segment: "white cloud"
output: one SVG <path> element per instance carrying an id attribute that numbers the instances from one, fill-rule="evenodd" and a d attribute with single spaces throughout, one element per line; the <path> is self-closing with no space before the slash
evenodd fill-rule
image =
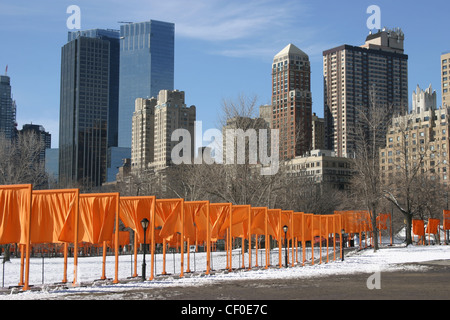
<path id="1" fill-rule="evenodd" d="M 269 32 L 280 25 L 281 20 L 286 21 L 290 15 L 287 5 L 280 6 L 279 2 L 269 1 L 242 1 L 238 2 L 232 1 L 203 1 L 203 5 L 199 5 L 195 11 L 191 11 L 190 14 L 182 14 L 177 20 L 177 34 L 184 37 L 188 37 L 210 41 L 223 41 L 243 39 L 248 39 L 255 36 L 262 36 L 264 33 Z"/>
<path id="2" fill-rule="evenodd" d="M 209 53 L 237 57 L 250 54 L 258 56 L 267 53 L 275 47 L 285 45 L 293 40 L 289 41 L 290 38 L 304 37 L 313 30 L 301 23 L 310 13 L 310 8 L 303 1 L 293 0 L 280 1 L 276 0 L 197 0 L 193 1 L 177 0 L 138 2 L 134 0 L 130 0 L 125 4 L 121 1 L 113 2 L 109 7 L 101 19 L 107 19 L 116 21 L 131 19 L 135 22 L 152 20 L 174 22 L 177 39 L 193 39 L 207 42 L 211 45 Z"/>

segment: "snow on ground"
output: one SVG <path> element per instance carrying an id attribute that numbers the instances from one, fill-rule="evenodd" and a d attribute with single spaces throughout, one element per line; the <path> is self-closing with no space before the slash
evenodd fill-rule
<path id="1" fill-rule="evenodd" d="M 73 258 L 69 258 L 67 274 L 69 283 L 68 288 L 59 287 L 51 289 L 47 284 L 53 284 L 61 281 L 63 276 L 63 258 L 44 258 L 44 265 L 41 258 L 30 258 L 30 285 L 40 286 L 41 290 L 33 290 L 17 293 L 18 288 L 12 288 L 10 293 L 0 295 L 0 299 L 6 300 L 33 299 L 50 298 L 56 295 L 75 293 L 103 292 L 123 290 L 135 290 L 140 287 L 147 288 L 182 286 L 200 286 L 220 281 L 270 279 L 280 279 L 328 276 L 357 273 L 363 273 L 386 272 L 400 270 L 417 270 L 427 267 L 414 265 L 404 265 L 410 263 L 437 260 L 450 260 L 450 245 L 420 246 L 413 246 L 395 245 L 391 247 L 386 247 L 375 252 L 371 249 L 352 252 L 346 255 L 343 262 L 336 251 L 336 260 L 333 261 L 333 248 L 329 248 L 330 260 L 326 264 L 326 257 L 322 257 L 322 265 L 317 262 L 313 265 L 308 264 L 304 266 L 298 265 L 292 268 L 254 268 L 250 270 L 238 269 L 232 272 L 225 272 L 226 260 L 225 252 L 214 252 L 212 264 L 216 271 L 209 275 L 205 275 L 203 271 L 206 265 L 205 253 L 196 253 L 194 262 L 194 253 L 190 254 L 190 269 L 196 273 L 185 273 L 186 277 L 180 278 L 180 255 L 168 253 L 166 257 L 166 272 L 173 275 L 162 277 L 157 276 L 155 280 L 149 281 L 123 281 L 118 284 L 112 284 L 108 282 L 94 281 L 100 279 L 102 272 L 102 257 L 79 257 L 78 282 L 90 284 L 71 288 L 71 283 L 73 279 Z M 4 289 L 18 284 L 20 269 L 20 259 L 14 257 L 11 262 L 4 264 L 2 282 Z M 133 269 L 132 255 L 119 255 L 119 280 L 126 279 L 132 275 Z M 106 276 L 110 279 L 114 279 L 114 256 L 108 256 L 106 263 Z M 240 268 L 242 263 L 240 250 L 235 250 L 233 254 L 233 268 Z M 162 274 L 162 255 L 156 255 L 156 275 Z M 273 250 L 271 256 L 271 263 L 278 266 L 278 252 Z M 264 250 L 258 253 L 259 267 L 264 265 Z M 138 257 L 137 272 L 141 275 L 142 259 L 141 253 Z M 150 255 L 146 255 L 147 275 L 150 276 Z M 255 253 L 253 250 L 251 265 L 255 266 Z M 311 252 L 309 247 L 306 258 L 311 259 Z M 319 250 L 315 247 L 314 253 L 317 260 Z M 248 255 L 245 254 L 245 265 L 248 266 Z M 185 269 L 187 266 L 187 254 L 185 254 Z M 325 255 L 327 248 L 322 248 Z"/>

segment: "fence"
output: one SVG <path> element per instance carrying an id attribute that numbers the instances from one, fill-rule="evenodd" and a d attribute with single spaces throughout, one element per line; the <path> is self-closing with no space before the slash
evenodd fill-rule
<path id="1" fill-rule="evenodd" d="M 46 243 L 57 244 L 64 254 L 63 282 L 67 282 L 67 260 L 69 244 L 73 249 L 73 285 L 77 285 L 78 252 L 86 246 L 103 247 L 102 279 L 106 279 L 105 266 L 107 247 L 113 248 L 115 260 L 114 283 L 118 283 L 119 246 L 126 244 L 126 235 L 119 232 L 119 221 L 134 231 L 134 268 L 133 277 L 137 276 L 137 249 L 139 244 L 148 244 L 151 261 L 149 281 L 155 278 L 155 245 L 162 246 L 163 255 L 162 274 L 166 274 L 166 247 L 180 252 L 180 278 L 191 269 L 191 246 L 203 246 L 206 250 L 205 273 L 209 275 L 217 242 L 223 242 L 225 258 L 225 269 L 231 270 L 237 266 L 234 260 L 238 259 L 241 268 L 251 269 L 260 258 L 261 267 L 267 268 L 271 266 L 282 267 L 284 241 L 285 264 L 305 264 L 307 254 L 311 256 L 311 263 L 315 264 L 316 244 L 319 248 L 319 264 L 324 253 L 328 263 L 330 255 L 329 249 L 333 248 L 333 259 L 336 259 L 336 243 L 343 244 L 343 232 L 350 235 L 359 234 L 359 243 L 362 247 L 362 232 L 367 236 L 372 231 L 369 211 L 336 211 L 332 214 L 322 215 L 246 205 L 236 205 L 229 203 L 211 203 L 207 201 L 185 201 L 181 199 L 158 199 L 154 196 L 122 197 L 118 193 L 80 194 L 78 189 L 69 189 L 38 191 L 33 190 L 31 185 L 0 186 L 0 244 L 16 243 L 21 249 L 20 284 L 23 290 L 29 290 L 29 273 L 30 247 Z M 278 258 L 273 257 L 270 242 L 278 245 Z M 385 228 L 387 218 L 380 215 L 379 228 Z M 238 240 L 241 244 L 241 254 L 236 256 L 235 245 Z M 143 220 L 148 222 L 145 232 L 141 224 Z M 257 245 L 264 238 L 264 248 Z M 245 243 L 249 244 L 245 251 Z"/>

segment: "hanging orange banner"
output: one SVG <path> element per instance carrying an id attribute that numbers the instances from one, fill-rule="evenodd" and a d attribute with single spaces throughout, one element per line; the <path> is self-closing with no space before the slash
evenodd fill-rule
<path id="1" fill-rule="evenodd" d="M 424 228 L 424 221 L 422 220 L 412 220 L 413 229 L 413 233 L 416 235 L 420 236 L 424 236 L 425 235 Z"/>
<path id="2" fill-rule="evenodd" d="M 294 212 L 293 215 L 293 224 L 292 222 L 293 228 L 293 236 L 296 237 L 300 239 L 302 236 L 302 229 L 303 223 L 302 225 L 303 219 L 303 214 L 305 213 L 299 212 Z"/>
<path id="3" fill-rule="evenodd" d="M 272 233 L 268 233 L 273 237 L 278 240 L 280 238 L 281 234 L 281 227 L 282 227 L 280 222 L 281 220 L 281 209 L 268 209 L 268 222 L 271 227 L 270 229 Z"/>
<path id="4" fill-rule="evenodd" d="M 155 196 L 141 196 L 139 197 L 120 197 L 120 218 L 123 223 L 127 227 L 131 228 L 136 234 L 138 243 L 143 243 L 143 228 L 141 222 L 145 217 L 149 222 L 149 227 L 146 233 L 146 239 L 150 240 L 150 235 L 151 227 L 150 229 L 152 218 L 155 213 L 155 206 L 156 200 Z"/>
<path id="5" fill-rule="evenodd" d="M 69 215 L 76 215 L 76 211 L 79 198 L 79 189 L 63 189 L 59 190 L 54 190 L 32 191 L 32 207 L 31 230 L 31 243 L 56 243 L 60 242 L 59 238 L 63 227 Z"/>
<path id="6" fill-rule="evenodd" d="M 130 233 L 127 231 L 119 231 L 119 246 L 123 246 L 131 244 L 130 243 Z M 108 241 L 108 246 L 112 248 L 116 247 L 115 246 L 115 240 L 113 237 L 112 241 Z"/>
<path id="7" fill-rule="evenodd" d="M 185 238 L 202 242 L 207 240 L 207 227 L 211 228 L 211 221 L 206 219 L 208 219 L 209 201 L 185 201 L 184 204 L 185 224 L 184 225 Z"/>
<path id="8" fill-rule="evenodd" d="M 244 238 L 248 237 L 249 227 L 248 228 L 250 213 L 250 205 L 232 205 L 232 237 L 244 237 Z"/>
<path id="9" fill-rule="evenodd" d="M 389 218 L 390 218 L 390 214 L 379 214 L 376 219 L 377 223 L 377 228 L 381 230 L 387 230 L 388 228 L 388 227 L 387 223 Z"/>
<path id="10" fill-rule="evenodd" d="M 268 229 L 270 226 L 266 223 L 267 209 L 268 208 L 262 207 L 251 207 L 251 234 L 256 234 L 260 235 L 265 234 L 265 229 L 267 224 Z"/>
<path id="11" fill-rule="evenodd" d="M 293 228 L 292 223 L 292 219 L 293 211 L 286 210 L 282 210 L 281 217 L 281 228 L 283 228 L 285 226 L 289 227 L 288 228 L 286 235 L 287 238 L 290 239 L 292 238 L 292 230 Z M 284 237 L 284 231 L 282 231 L 283 239 Z"/>
<path id="12" fill-rule="evenodd" d="M 309 214 L 305 213 L 302 215 L 304 216 L 303 220 L 304 222 L 303 226 L 304 234 L 302 235 L 302 239 L 304 239 L 304 241 L 310 241 L 312 240 L 313 226 L 313 214 Z"/>
<path id="13" fill-rule="evenodd" d="M 450 230 L 450 210 L 443 210 L 443 229 L 446 230 Z"/>
<path id="14" fill-rule="evenodd" d="M 7 185 L 3 186 L 0 186 L 0 244 L 4 244 L 17 243 L 26 244 L 30 235 L 31 203 L 32 192 L 31 185 Z"/>
<path id="15" fill-rule="evenodd" d="M 211 235 L 211 239 L 215 241 L 218 239 L 221 239 L 225 237 L 225 230 L 231 226 L 230 220 L 232 219 L 231 213 L 232 209 L 232 203 L 210 203 L 210 217 L 212 225 Z"/>
<path id="16" fill-rule="evenodd" d="M 426 233 L 432 234 L 436 234 L 438 233 L 438 229 L 440 222 L 440 220 L 438 219 L 428 219 L 428 221 L 426 229 Z"/>
<path id="17" fill-rule="evenodd" d="M 177 232 L 181 234 L 184 230 L 183 229 L 183 199 L 156 199 L 156 227 L 161 227 L 161 231 L 159 232 L 159 236 L 164 239 L 169 240 L 174 236 Z"/>

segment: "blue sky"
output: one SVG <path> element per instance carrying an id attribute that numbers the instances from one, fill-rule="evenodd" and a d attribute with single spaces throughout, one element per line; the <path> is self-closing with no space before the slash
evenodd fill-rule
<path id="1" fill-rule="evenodd" d="M 369 32 L 366 22 L 370 15 L 365 12 L 370 5 L 378 5 L 381 10 L 381 25 L 389 28 L 401 27 L 405 34 L 405 53 L 409 55 L 409 98 L 418 85 L 425 89 L 431 83 L 438 96 L 438 104 L 441 105 L 440 80 L 440 54 L 450 50 L 450 29 L 448 25 L 449 2 L 431 0 L 427 2 L 419 1 L 349 0 L 344 1 L 316 0 L 301 1 L 297 0 L 140 0 L 81 1 L 71 0 L 10 1 L 0 0 L 0 74 L 4 74 L 6 64 L 11 78 L 13 95 L 17 103 L 17 119 L 19 128 L 30 122 L 43 125 L 52 135 L 52 147 L 58 147 L 60 72 L 60 48 L 66 43 L 68 30 L 66 22 L 70 15 L 66 11 L 69 5 L 78 5 L 81 10 L 81 29 L 102 28 L 119 29 L 118 21 L 129 21 L 138 22 L 152 19 L 175 23 L 175 88 L 186 92 L 186 104 L 197 106 L 197 120 L 203 121 L 203 130 L 217 127 L 222 99 L 234 99 L 240 94 L 257 97 L 260 104 L 271 103 L 271 68 L 273 56 L 283 49 L 287 44 L 292 43 L 307 53 L 311 59 L 312 78 L 313 112 L 323 116 L 323 98 L 322 51 L 344 44 L 362 45 Z"/>

